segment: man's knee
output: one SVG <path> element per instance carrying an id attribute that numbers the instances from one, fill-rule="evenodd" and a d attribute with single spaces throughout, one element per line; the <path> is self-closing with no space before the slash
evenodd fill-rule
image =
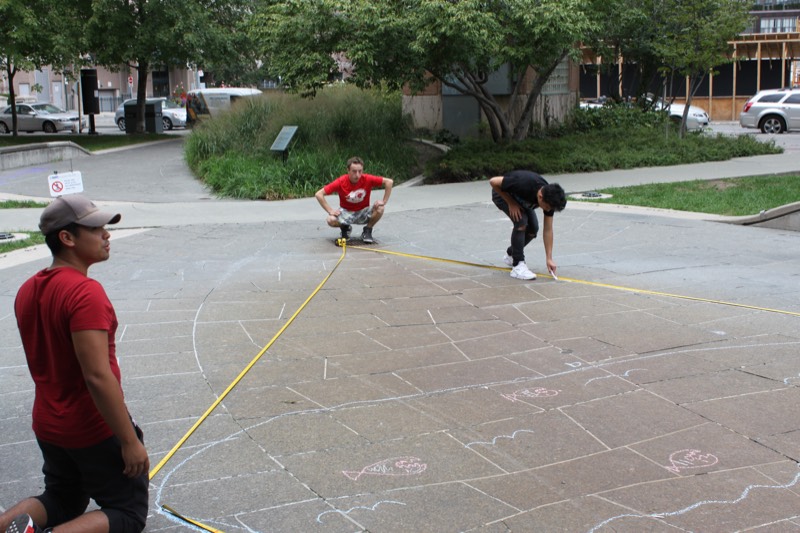
<path id="1" fill-rule="evenodd" d="M 146 511 L 144 515 L 127 510 L 111 509 L 101 509 L 100 511 L 105 514 L 108 520 L 110 532 L 131 533 L 139 533 L 144 530 L 146 523 Z"/>

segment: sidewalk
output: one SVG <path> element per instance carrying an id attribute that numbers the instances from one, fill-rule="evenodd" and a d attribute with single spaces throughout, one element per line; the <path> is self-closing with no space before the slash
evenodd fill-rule
<path id="1" fill-rule="evenodd" d="M 270 221 L 319 220 L 319 207 L 314 197 L 280 202 L 258 202 L 215 199 L 212 193 L 194 178 L 186 167 L 179 148 L 181 139 L 162 144 L 134 147 L 88 158 L 52 164 L 48 167 L 17 169 L 0 173 L 0 198 L 29 198 L 48 201 L 47 176 L 55 170 L 62 172 L 81 170 L 86 194 L 100 204 L 114 203 L 117 210 L 123 214 L 119 228 L 130 228 L 217 223 L 246 223 Z M 675 166 L 545 176 L 549 181 L 560 183 L 569 194 L 605 188 L 651 183 L 793 173 L 800 173 L 800 157 L 795 153 L 788 152 L 778 155 L 734 159 L 729 161 Z M 445 208 L 489 201 L 488 185 L 483 182 L 464 183 L 411 187 L 398 186 L 391 197 L 392 212 L 434 208 Z M 0 228 L 36 231 L 40 211 L 35 209 L 0 210 Z M 582 208 L 578 202 L 572 202 L 569 209 Z M 130 158 L 140 161 L 132 168 Z"/>
<path id="2" fill-rule="evenodd" d="M 164 504 L 198 522 L 225 532 L 435 532 L 790 531 L 800 528 L 800 387 L 800 233 L 711 222 L 690 215 L 572 203 L 555 217 L 555 252 L 560 282 L 545 275 L 541 238 L 526 247 L 527 262 L 540 278 L 529 283 L 510 278 L 501 261 L 511 229 L 507 218 L 490 203 L 487 183 L 396 188 L 376 232 L 377 247 L 339 249 L 316 201 L 242 202 L 216 200 L 187 173 L 173 142 L 81 160 L 87 195 L 123 213 L 122 228 L 112 230 L 110 260 L 91 269 L 116 307 L 119 322 L 117 349 L 129 409 L 143 428 L 153 467 L 175 451 L 152 478 L 148 532 L 193 530 L 163 509 Z M 50 262 L 46 254 L 1 269 L 0 291 L 0 461 L 3 465 L 1 507 L 41 489 L 41 463 L 30 428 L 33 388 L 19 343 L 12 305 L 19 284 Z M 795 158 L 774 156 L 709 165 L 554 177 L 571 192 L 650 181 L 799 171 Z M 53 168 L 0 174 L 0 193 L 47 198 L 40 183 Z M 0 225 L 36 226 L 39 210 L 0 210 Z M 201 419 L 196 431 L 176 450 L 175 445 Z M 216 409 L 203 418 L 210 406 L 227 393 Z"/>

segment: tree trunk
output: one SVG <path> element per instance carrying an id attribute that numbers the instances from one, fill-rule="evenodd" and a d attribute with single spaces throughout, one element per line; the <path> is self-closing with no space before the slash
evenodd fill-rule
<path id="1" fill-rule="evenodd" d="M 145 107 L 147 96 L 147 81 L 149 66 L 148 62 L 139 61 L 137 68 L 138 76 L 136 115 L 136 126 L 135 130 L 137 134 L 145 133 Z"/>
<path id="2" fill-rule="evenodd" d="M 10 57 L 6 57 L 6 72 L 9 83 L 9 91 L 10 89 L 8 103 L 11 107 L 12 113 L 12 124 L 11 131 L 13 136 L 18 136 L 18 119 L 15 102 L 16 97 L 15 93 L 13 80 L 17 70 L 12 66 Z"/>
<path id="3" fill-rule="evenodd" d="M 567 56 L 568 50 L 564 50 L 559 58 L 554 61 L 543 70 L 537 71 L 537 77 L 527 98 L 525 106 L 513 133 L 513 140 L 517 141 L 523 140 L 527 137 L 530 127 L 532 121 L 533 111 L 544 86 L 562 60 Z"/>

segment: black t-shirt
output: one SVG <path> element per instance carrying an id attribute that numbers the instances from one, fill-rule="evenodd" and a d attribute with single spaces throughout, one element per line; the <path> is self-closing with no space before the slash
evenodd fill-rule
<path id="1" fill-rule="evenodd" d="M 504 174 L 500 189 L 511 196 L 525 209 L 534 209 L 538 207 L 537 195 L 539 190 L 548 183 L 542 176 L 534 172 L 525 170 L 515 170 Z M 543 215 L 551 217 L 554 216 L 554 210 L 549 211 L 543 211 Z"/>

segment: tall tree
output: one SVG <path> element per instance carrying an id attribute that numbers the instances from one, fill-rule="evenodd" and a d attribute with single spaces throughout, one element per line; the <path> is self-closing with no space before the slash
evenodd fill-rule
<path id="1" fill-rule="evenodd" d="M 347 80 L 363 86 L 380 83 L 395 87 L 407 84 L 417 91 L 434 80 L 460 93 L 475 98 L 486 118 L 493 138 L 497 141 L 525 138 L 530 130 L 534 108 L 548 79 L 562 60 L 580 55 L 577 45 L 592 26 L 588 0 L 388 0 L 319 0 L 311 2 L 300 0 L 267 1 L 254 17 L 252 29 L 256 41 L 261 43 L 264 59 L 292 89 L 309 94 L 328 83 L 338 70 L 334 57 L 345 57 L 353 64 L 353 76 Z M 508 105 L 503 105 L 487 86 L 490 75 L 503 65 L 509 65 L 514 86 Z M 532 71 L 533 80 L 530 92 L 522 93 L 522 82 Z"/>
<path id="2" fill-rule="evenodd" d="M 14 78 L 19 71 L 28 71 L 38 69 L 48 65 L 56 72 L 63 72 L 73 64 L 79 62 L 82 49 L 81 35 L 83 31 L 83 23 L 91 11 L 91 0 L 76 0 L 68 2 L 61 0 L 0 0 L 0 24 L 2 24 L 2 39 L 0 39 L 0 64 L 9 82 L 10 87 L 9 104 L 13 104 L 15 100 Z M 17 135 L 18 122 L 15 107 L 12 105 L 12 134 Z"/>
<path id="3" fill-rule="evenodd" d="M 729 42 L 746 28 L 750 17 L 749 12 L 752 2 L 748 0 L 662 0 L 671 17 L 664 19 L 655 43 L 656 52 L 663 59 L 666 66 L 675 73 L 688 78 L 689 84 L 687 100 L 681 124 L 681 136 L 686 130 L 686 120 L 692 99 L 705 78 L 714 67 L 733 61 Z"/>
<path id="4" fill-rule="evenodd" d="M 235 54 L 234 37 L 242 20 L 249 16 L 247 0 L 93 0 L 94 12 L 87 26 L 88 44 L 97 63 L 113 69 L 125 65 L 138 72 L 136 132 L 145 131 L 144 113 L 149 72 L 155 67 L 201 64 L 206 60 L 215 59 L 224 60 L 226 54 Z"/>

